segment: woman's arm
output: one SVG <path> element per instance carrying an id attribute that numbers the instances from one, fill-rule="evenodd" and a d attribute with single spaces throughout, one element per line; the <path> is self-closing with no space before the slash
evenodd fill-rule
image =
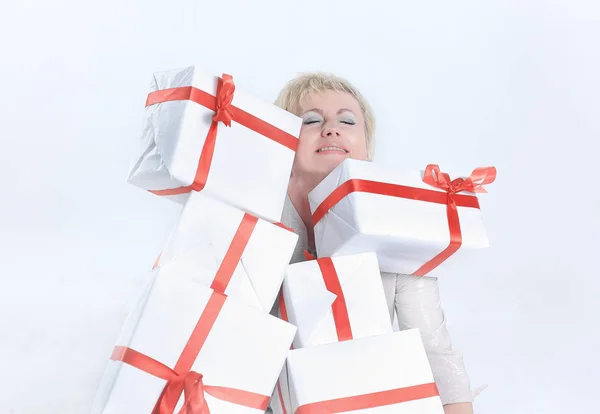
<path id="1" fill-rule="evenodd" d="M 437 278 L 413 276 L 398 274 L 396 280 L 395 307 L 400 330 L 415 328 L 419 328 L 439 391 L 446 414 L 473 414 L 472 401 L 473 397 L 470 387 L 470 381 L 465 369 L 462 356 L 452 349 L 452 342 L 446 327 L 446 322 L 439 295 L 439 291 Z"/>

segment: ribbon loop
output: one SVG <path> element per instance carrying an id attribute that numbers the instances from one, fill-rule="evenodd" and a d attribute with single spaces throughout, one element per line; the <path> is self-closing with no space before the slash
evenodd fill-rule
<path id="1" fill-rule="evenodd" d="M 213 122 L 220 122 L 229 127 L 231 126 L 231 122 L 234 117 L 231 107 L 235 89 L 235 85 L 231 75 L 223 74 L 222 79 L 219 79 L 219 83 L 217 88 L 216 103 L 216 112 L 213 118 Z"/>
<path id="2" fill-rule="evenodd" d="M 184 376 L 184 393 L 185 401 L 183 406 L 179 413 L 180 414 L 211 414 L 204 396 L 205 389 L 202 380 L 203 376 L 200 374 L 192 371 Z"/>
<path id="3" fill-rule="evenodd" d="M 451 185 L 449 177 L 447 173 L 441 173 L 439 166 L 434 164 L 428 164 L 425 170 L 423 181 L 431 186 L 445 190 L 449 190 Z"/>
<path id="4" fill-rule="evenodd" d="M 156 414 L 173 414 L 173 409 L 182 393 L 184 394 L 184 403 L 178 414 L 210 414 L 204 398 L 204 387 L 202 381 L 202 374 L 191 371 L 183 375 L 174 374 L 172 378 L 167 382 L 157 404 L 158 410 L 154 410 Z"/>
<path id="5" fill-rule="evenodd" d="M 495 167 L 479 167 L 475 169 L 467 179 L 457 178 L 451 181 L 447 173 L 442 173 L 438 165 L 430 164 L 426 167 L 423 179 L 424 182 L 436 188 L 442 189 L 450 194 L 455 194 L 464 191 L 475 193 L 488 193 L 482 186 L 494 182 L 497 173 Z"/>

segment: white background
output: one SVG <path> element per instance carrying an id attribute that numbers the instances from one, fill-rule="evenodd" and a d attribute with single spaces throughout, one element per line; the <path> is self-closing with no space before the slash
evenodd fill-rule
<path id="1" fill-rule="evenodd" d="M 463 352 L 474 386 L 490 385 L 476 400 L 476 413 L 555 413 L 596 411 L 600 337 L 598 331 L 600 201 L 596 163 L 600 130 L 600 6 L 595 0 L 370 1 L 191 1 L 109 0 L 101 1 L 4 1 L 0 7 L 0 180 L 0 413 L 88 413 L 105 364 L 143 273 L 152 263 L 177 216 L 179 207 L 124 182 L 137 148 L 145 96 L 153 72 L 197 63 L 214 73 L 231 72 L 238 84 L 272 101 L 283 83 L 300 71 L 325 70 L 350 78 L 372 102 L 379 119 L 377 161 L 416 169 L 435 161 L 444 169 L 466 173 L 481 165 L 496 165 L 500 175 L 481 202 L 493 247 L 470 262 L 470 267 L 441 281 L 443 298 L 456 347 Z"/>

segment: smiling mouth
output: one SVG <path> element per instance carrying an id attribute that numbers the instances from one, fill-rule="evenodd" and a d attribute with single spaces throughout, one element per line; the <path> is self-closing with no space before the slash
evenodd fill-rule
<path id="1" fill-rule="evenodd" d="M 328 152 L 333 152 L 348 153 L 348 151 L 342 148 L 334 146 L 328 146 L 319 149 L 316 151 L 317 153 Z"/>

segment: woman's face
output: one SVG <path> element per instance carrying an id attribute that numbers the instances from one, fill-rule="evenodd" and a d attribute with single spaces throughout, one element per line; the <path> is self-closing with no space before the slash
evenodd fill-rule
<path id="1" fill-rule="evenodd" d="M 299 138 L 292 174 L 302 174 L 319 175 L 321 180 L 346 158 L 367 160 L 367 151 L 364 115 L 356 99 L 347 93 L 332 91 L 324 91 L 319 93 L 309 93 L 300 103 L 301 108 L 300 115 L 303 120 L 303 124 Z"/>

